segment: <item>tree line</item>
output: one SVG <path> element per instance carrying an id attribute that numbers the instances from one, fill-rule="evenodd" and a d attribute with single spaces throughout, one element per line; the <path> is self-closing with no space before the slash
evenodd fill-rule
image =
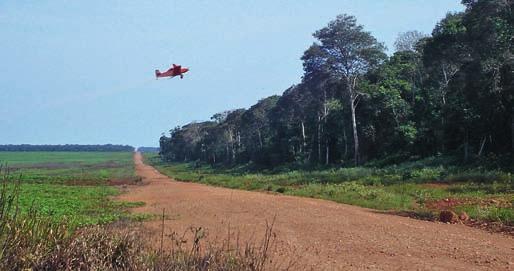
<path id="1" fill-rule="evenodd" d="M 145 153 L 157 153 L 159 152 L 159 148 L 157 147 L 138 147 L 137 150 L 138 152 Z"/>
<path id="2" fill-rule="evenodd" d="M 317 39 L 302 55 L 304 74 L 301 82 L 288 88 L 281 96 L 272 96 L 262 99 L 248 109 L 234 109 L 215 114 L 210 121 L 192 123 L 172 129 L 169 136 L 162 135 L 160 139 L 160 155 L 166 161 L 201 161 L 213 164 L 234 164 L 252 163 L 265 166 L 274 166 L 289 163 L 314 164 L 358 164 L 374 159 L 393 157 L 400 159 L 438 155 L 454 155 L 465 161 L 487 155 L 501 156 L 511 154 L 514 143 L 514 109 L 512 102 L 514 87 L 514 25 L 513 0 L 462 0 L 466 11 L 448 14 L 435 27 L 429 36 L 413 30 L 400 34 L 395 44 L 395 52 L 390 57 L 386 53 L 386 48 L 351 15 L 342 14 L 312 35 Z"/>
<path id="3" fill-rule="evenodd" d="M 54 152 L 60 151 L 75 152 L 134 152 L 134 147 L 127 145 L 115 145 L 111 144 L 97 145 L 80 145 L 76 144 L 54 145 L 38 145 L 23 144 L 19 145 L 0 145 L 0 151 L 15 151 L 26 152 L 31 151 Z"/>

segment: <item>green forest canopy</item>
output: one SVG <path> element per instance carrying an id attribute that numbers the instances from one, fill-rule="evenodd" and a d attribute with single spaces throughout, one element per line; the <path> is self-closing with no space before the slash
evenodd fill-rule
<path id="1" fill-rule="evenodd" d="M 423 157 L 441 154 L 458 156 L 464 161 L 486 155 L 502 156 L 512 153 L 514 128 L 512 98 L 514 87 L 513 33 L 514 29 L 513 1 L 495 0 L 462 0 L 467 10 L 459 13 L 450 13 L 436 25 L 430 36 L 414 31 L 402 33 L 395 44 L 396 50 L 392 56 L 386 56 L 385 47 L 360 25 L 353 16 L 342 14 L 312 35 L 318 40 L 307 49 L 302 57 L 304 74 L 301 82 L 285 90 L 282 96 L 273 96 L 262 99 L 248 109 L 229 110 L 211 116 L 211 121 L 195 122 L 171 130 L 169 135 L 160 137 L 161 157 L 169 161 L 202 161 L 214 164 L 221 163 L 235 165 L 249 162 L 265 166 L 274 166 L 294 162 L 304 164 L 325 164 L 358 163 L 390 156 L 401 157 Z"/>

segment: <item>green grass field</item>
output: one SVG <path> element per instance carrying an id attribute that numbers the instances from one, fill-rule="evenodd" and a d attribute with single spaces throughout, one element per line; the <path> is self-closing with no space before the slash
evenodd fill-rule
<path id="1" fill-rule="evenodd" d="M 48 183 L 61 184 L 104 184 L 109 180 L 135 179 L 132 158 L 132 153 L 128 152 L 0 152 L 0 163 L 10 168 L 11 177 L 21 178 L 24 183 L 28 182 L 50 184 Z"/>
<path id="2" fill-rule="evenodd" d="M 142 203 L 134 203 L 114 201 L 109 199 L 120 192 L 116 187 L 108 185 L 112 180 L 130 182 L 137 181 L 134 170 L 132 158 L 133 153 L 125 152 L 0 152 L 0 163 L 10 170 L 9 179 L 14 182 L 19 180 L 18 203 L 22 213 L 34 209 L 41 215 L 49 217 L 56 221 L 64 220 L 71 228 L 86 225 L 108 223 L 124 217 L 139 218 L 128 213 L 127 208 L 141 205 Z M 16 186 L 10 181 L 8 185 L 13 190 Z"/>
<path id="3" fill-rule="evenodd" d="M 497 221 L 514 226 L 514 183 L 509 172 L 480 169 L 466 169 L 454 166 L 442 166 L 429 160 L 380 168 L 372 167 L 342 168 L 310 171 L 298 170 L 280 172 L 250 173 L 240 169 L 214 169 L 208 166 L 196 166 L 192 163 L 167 164 L 162 162 L 157 155 L 145 154 L 145 161 L 154 166 L 161 172 L 178 180 L 197 182 L 205 184 L 237 189 L 278 192 L 291 195 L 318 198 L 381 210 L 400 211 L 410 211 L 427 218 L 434 217 L 441 209 L 451 209 L 458 212 L 465 211 L 473 218 L 490 221 Z"/>
<path id="4" fill-rule="evenodd" d="M 0 161 L 7 163 L 11 166 L 52 163 L 67 164 L 73 163 L 86 165 L 111 161 L 122 163 L 132 163 L 132 153 L 128 152 L 0 152 Z"/>

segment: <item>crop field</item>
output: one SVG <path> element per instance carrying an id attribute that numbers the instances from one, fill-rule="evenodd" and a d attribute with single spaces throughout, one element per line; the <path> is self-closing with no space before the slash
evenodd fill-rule
<path id="1" fill-rule="evenodd" d="M 72 228 L 87 225 L 108 223 L 124 217 L 135 217 L 127 212 L 127 208 L 142 205 L 138 202 L 123 202 L 111 200 L 112 197 L 119 194 L 119 189 L 110 184 L 118 184 L 133 183 L 140 180 L 135 176 L 132 159 L 132 153 L 127 152 L 0 152 L 0 161 L 5 169 L 8 169 L 10 182 L 5 184 L 13 190 L 17 189 L 18 205 L 22 211 L 36 210 L 39 215 L 51 218 L 56 221 L 64 221 Z M 13 184 L 19 181 L 18 185 Z"/>
<path id="2" fill-rule="evenodd" d="M 132 159 L 132 153 L 126 152 L 0 152 L 0 163 L 9 168 L 11 177 L 21 178 L 24 183 L 30 182 L 34 183 L 53 184 L 104 184 L 109 181 L 129 181 L 135 178 Z"/>
<path id="3" fill-rule="evenodd" d="M 505 225 L 514 225 L 514 185 L 511 174 L 507 172 L 474 169 L 468 170 L 456 167 L 433 166 L 427 161 L 423 161 L 382 168 L 365 167 L 347 168 L 308 171 L 304 170 L 296 170 L 285 172 L 252 173 L 237 169 L 214 169 L 209 166 L 197 166 L 193 163 L 163 163 L 157 155 L 146 154 L 145 159 L 162 173 L 181 181 L 188 181 L 236 189 L 263 191 L 323 199 L 370 208 L 408 214 L 422 219 L 434 219 L 440 210 L 452 210 L 458 213 L 465 211 L 473 220 L 495 222 Z"/>

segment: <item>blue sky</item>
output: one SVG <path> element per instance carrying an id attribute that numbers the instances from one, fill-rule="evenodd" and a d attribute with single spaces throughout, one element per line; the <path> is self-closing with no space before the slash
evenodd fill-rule
<path id="1" fill-rule="evenodd" d="M 302 74 L 300 55 L 313 42 L 312 33 L 342 13 L 353 14 L 364 27 L 391 49 L 399 32 L 414 30 L 430 33 L 434 26 L 447 12 L 463 10 L 460 1 L 446 0 L 337 0 L 315 1 L 273 0 L 123 1 L 18 0 L 0 2 L 0 144 L 72 144 L 116 143 L 137 146 L 157 146 L 160 134 L 174 127 L 195 120 L 205 120 L 215 113 L 223 110 L 251 106 L 259 99 L 274 94 L 281 94 L 286 88 L 299 81 Z M 152 75 L 155 69 L 165 70 L 172 63 L 182 64 L 192 69 L 185 79 L 155 80 Z"/>

